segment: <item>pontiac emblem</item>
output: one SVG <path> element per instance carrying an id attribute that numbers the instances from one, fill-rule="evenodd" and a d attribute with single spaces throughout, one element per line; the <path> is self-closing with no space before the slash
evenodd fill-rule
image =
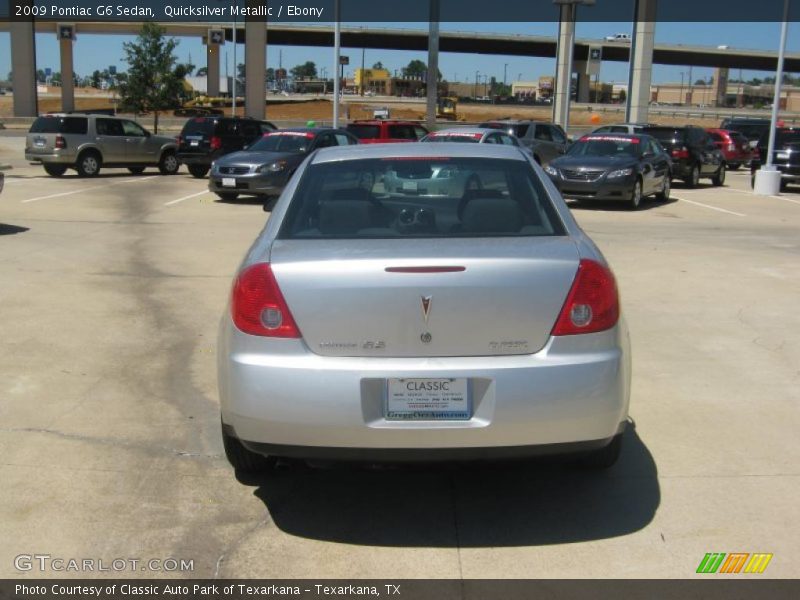
<path id="1" fill-rule="evenodd" d="M 428 322 L 432 301 L 432 296 L 422 296 L 421 298 L 423 314 L 426 325 Z"/>

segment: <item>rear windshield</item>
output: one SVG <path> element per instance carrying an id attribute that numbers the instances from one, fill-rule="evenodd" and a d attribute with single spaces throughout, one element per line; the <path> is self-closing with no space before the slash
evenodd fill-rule
<path id="1" fill-rule="evenodd" d="M 87 134 L 88 120 L 86 117 L 66 117 L 44 116 L 36 119 L 30 129 L 29 133 L 49 133 L 72 134 Z"/>
<path id="2" fill-rule="evenodd" d="M 279 235 L 280 239 L 324 239 L 506 237 L 564 235 L 564 228 L 540 180 L 525 161 L 445 157 L 441 158 L 363 159 L 310 165 L 305 171 L 288 210 Z"/>
<path id="3" fill-rule="evenodd" d="M 360 139 L 376 139 L 380 137 L 380 128 L 378 125 L 358 124 L 349 124 L 346 129 L 356 137 Z"/>
<path id="4" fill-rule="evenodd" d="M 757 140 L 763 134 L 769 130 L 769 123 L 764 124 L 752 123 L 742 123 L 735 121 L 733 121 L 727 125 L 727 129 L 739 132 L 745 136 L 749 141 Z"/>
<path id="5" fill-rule="evenodd" d="M 642 153 L 640 149 L 642 145 L 639 138 L 630 138 L 618 137 L 611 135 L 586 136 L 581 139 L 570 147 L 567 153 L 571 156 L 620 157 L 637 157 Z"/>
<path id="6" fill-rule="evenodd" d="M 218 120 L 201 117 L 197 117 L 186 122 L 182 131 L 182 136 L 195 135 L 204 135 L 209 136 L 213 134 L 216 123 L 217 124 Z"/>
<path id="7" fill-rule="evenodd" d="M 303 153 L 308 151 L 314 139 L 314 134 L 310 133 L 292 132 L 283 131 L 266 134 L 255 143 L 249 147 L 248 151 L 265 151 L 295 153 Z"/>
<path id="8" fill-rule="evenodd" d="M 800 143 L 800 130 L 777 130 L 775 143 L 778 145 L 795 144 Z"/>
<path id="9" fill-rule="evenodd" d="M 685 136 L 685 130 L 673 128 L 652 128 L 648 127 L 642 129 L 642 133 L 645 133 L 655 138 L 662 143 L 669 143 L 676 140 L 683 141 Z"/>

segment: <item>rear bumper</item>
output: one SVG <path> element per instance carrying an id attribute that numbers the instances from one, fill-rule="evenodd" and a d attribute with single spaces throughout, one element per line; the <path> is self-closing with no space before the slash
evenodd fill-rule
<path id="1" fill-rule="evenodd" d="M 230 433 L 255 452 L 294 457 L 393 460 L 449 460 L 453 458 L 501 458 L 582 451 L 606 445 L 627 419 L 630 381 L 630 360 L 627 331 L 622 321 L 614 329 L 596 334 L 552 338 L 541 352 L 533 355 L 437 358 L 370 358 L 324 357 L 311 353 L 300 340 L 264 340 L 238 332 L 226 316 L 220 329 L 218 366 L 222 420 Z M 467 377 L 472 381 L 472 419 L 460 421 L 394 421 L 384 418 L 386 378 Z"/>
<path id="2" fill-rule="evenodd" d="M 212 155 L 206 154 L 196 154 L 181 152 L 177 152 L 177 157 L 180 162 L 185 165 L 197 165 L 209 167 L 215 158 Z"/>
<path id="3" fill-rule="evenodd" d="M 33 152 L 26 150 L 25 155 L 26 160 L 32 163 L 49 164 L 57 164 L 70 165 L 75 163 L 76 158 L 73 154 L 61 152 L 41 153 Z"/>

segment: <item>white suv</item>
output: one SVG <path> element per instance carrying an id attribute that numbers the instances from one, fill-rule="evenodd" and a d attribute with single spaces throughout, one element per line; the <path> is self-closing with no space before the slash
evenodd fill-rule
<path id="1" fill-rule="evenodd" d="M 606 36 L 605 39 L 606 42 L 612 42 L 631 43 L 631 35 L 626 33 L 617 33 L 617 34 Z"/>

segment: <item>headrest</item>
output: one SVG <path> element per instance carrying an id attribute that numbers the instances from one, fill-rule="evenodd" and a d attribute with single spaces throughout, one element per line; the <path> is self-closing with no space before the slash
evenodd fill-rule
<path id="1" fill-rule="evenodd" d="M 458 207 L 457 211 L 459 219 L 463 219 L 464 209 L 468 203 L 478 198 L 487 199 L 502 199 L 503 197 L 502 193 L 498 190 L 490 189 L 467 189 L 464 193 Z"/>
<path id="2" fill-rule="evenodd" d="M 514 200 L 509 198 L 475 198 L 468 202 L 464 208 L 462 220 L 462 231 L 472 233 L 517 233 L 521 230 L 524 219 L 518 203 Z"/>
<path id="3" fill-rule="evenodd" d="M 371 195 L 368 189 L 362 188 L 348 188 L 344 189 L 339 189 L 333 190 L 330 194 L 329 201 L 335 202 L 348 200 L 351 201 L 356 201 L 367 202 L 371 201 Z"/>

